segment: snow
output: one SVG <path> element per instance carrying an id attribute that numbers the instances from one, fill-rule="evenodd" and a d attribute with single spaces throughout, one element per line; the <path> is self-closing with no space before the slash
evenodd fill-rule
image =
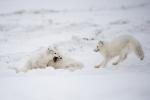
<path id="1" fill-rule="evenodd" d="M 0 72 L 0 99 L 3 100 L 42 100 L 93 100 L 150 100 L 150 61 L 149 62 L 150 56 L 150 15 L 149 11 L 150 7 L 150 1 L 146 0 L 75 0 L 0 0 Z M 145 59 L 141 62 L 134 54 L 130 54 L 126 60 L 115 67 L 110 62 L 105 68 L 95 69 L 93 66 L 103 60 L 102 56 L 100 54 L 93 52 L 98 40 L 109 40 L 123 34 L 128 34 L 133 36 L 141 42 L 145 55 Z M 27 59 L 33 52 L 42 47 L 46 47 L 50 45 L 56 45 L 67 55 L 82 62 L 84 65 L 83 69 L 72 72 L 61 69 L 56 70 L 52 68 L 40 69 L 35 69 L 25 73 L 16 73 L 12 68 L 16 67 L 21 68 Z"/>

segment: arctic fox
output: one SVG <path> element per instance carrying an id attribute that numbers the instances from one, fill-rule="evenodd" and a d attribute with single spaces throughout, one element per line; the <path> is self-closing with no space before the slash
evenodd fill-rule
<path id="1" fill-rule="evenodd" d="M 16 69 L 16 72 L 21 72 L 19 71 L 26 72 L 29 70 L 39 68 L 44 68 L 48 67 L 48 62 L 54 60 L 54 62 L 57 58 L 62 59 L 59 53 L 57 52 L 56 52 L 55 48 L 49 47 L 48 48 L 44 48 L 40 49 L 28 59 L 24 66 L 20 69 Z"/>
<path id="2" fill-rule="evenodd" d="M 29 70 L 33 69 L 40 68 L 53 67 L 55 69 L 70 69 L 68 70 L 73 71 L 77 69 L 81 69 L 83 66 L 83 64 L 71 58 L 69 58 L 65 56 L 63 56 L 61 52 L 55 47 L 47 47 L 49 48 L 45 48 L 41 50 L 37 50 L 39 51 L 34 55 L 33 54 L 30 58 L 21 69 L 16 69 L 15 67 L 16 72 L 27 72 Z"/>
<path id="3" fill-rule="evenodd" d="M 106 66 L 109 61 L 113 58 L 117 56 L 118 56 L 118 58 L 114 63 L 113 61 L 113 65 L 116 65 L 126 59 L 129 52 L 133 51 L 138 58 L 140 58 L 140 60 L 143 60 L 144 58 L 144 53 L 142 49 L 141 45 L 138 41 L 138 40 L 133 37 L 129 35 L 122 35 L 118 37 L 113 39 L 113 40 L 109 42 L 103 41 L 99 41 L 95 50 L 93 51 L 98 52 L 99 52 L 104 56 L 104 60 L 99 64 L 95 66 L 95 68 L 99 68 L 100 66 L 104 66 L 102 67 Z"/>

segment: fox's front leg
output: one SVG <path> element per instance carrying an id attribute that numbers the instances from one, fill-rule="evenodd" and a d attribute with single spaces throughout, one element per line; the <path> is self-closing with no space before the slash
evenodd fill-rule
<path id="1" fill-rule="evenodd" d="M 109 60 L 110 59 L 104 59 L 101 63 L 95 66 L 95 68 L 100 68 L 101 66 L 104 67 L 106 66 Z"/>
<path id="2" fill-rule="evenodd" d="M 101 62 L 100 64 L 94 66 L 95 68 L 99 68 L 101 66 Z"/>

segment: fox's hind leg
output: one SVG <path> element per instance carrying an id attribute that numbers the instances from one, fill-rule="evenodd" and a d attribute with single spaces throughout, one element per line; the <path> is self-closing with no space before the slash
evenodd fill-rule
<path id="1" fill-rule="evenodd" d="M 104 67 L 106 66 L 109 60 L 108 58 L 105 58 L 101 63 L 95 66 L 95 68 L 100 68 L 101 66 Z"/>
<path id="2" fill-rule="evenodd" d="M 120 54 L 117 60 L 118 61 L 116 61 L 111 64 L 116 65 L 119 63 L 123 61 L 127 58 L 127 54 L 129 53 L 123 53 L 121 54 Z"/>
<path id="3" fill-rule="evenodd" d="M 120 55 L 116 61 L 111 64 L 116 65 L 121 61 L 122 56 Z"/>

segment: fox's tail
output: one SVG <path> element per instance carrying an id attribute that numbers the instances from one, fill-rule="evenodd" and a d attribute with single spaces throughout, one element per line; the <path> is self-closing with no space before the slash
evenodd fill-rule
<path id="1" fill-rule="evenodd" d="M 131 42 L 131 45 L 133 46 L 131 46 L 134 52 L 137 56 L 139 58 L 141 59 L 139 60 L 143 60 L 144 58 L 144 52 L 141 45 L 138 40 L 137 41 L 134 37 Z"/>

